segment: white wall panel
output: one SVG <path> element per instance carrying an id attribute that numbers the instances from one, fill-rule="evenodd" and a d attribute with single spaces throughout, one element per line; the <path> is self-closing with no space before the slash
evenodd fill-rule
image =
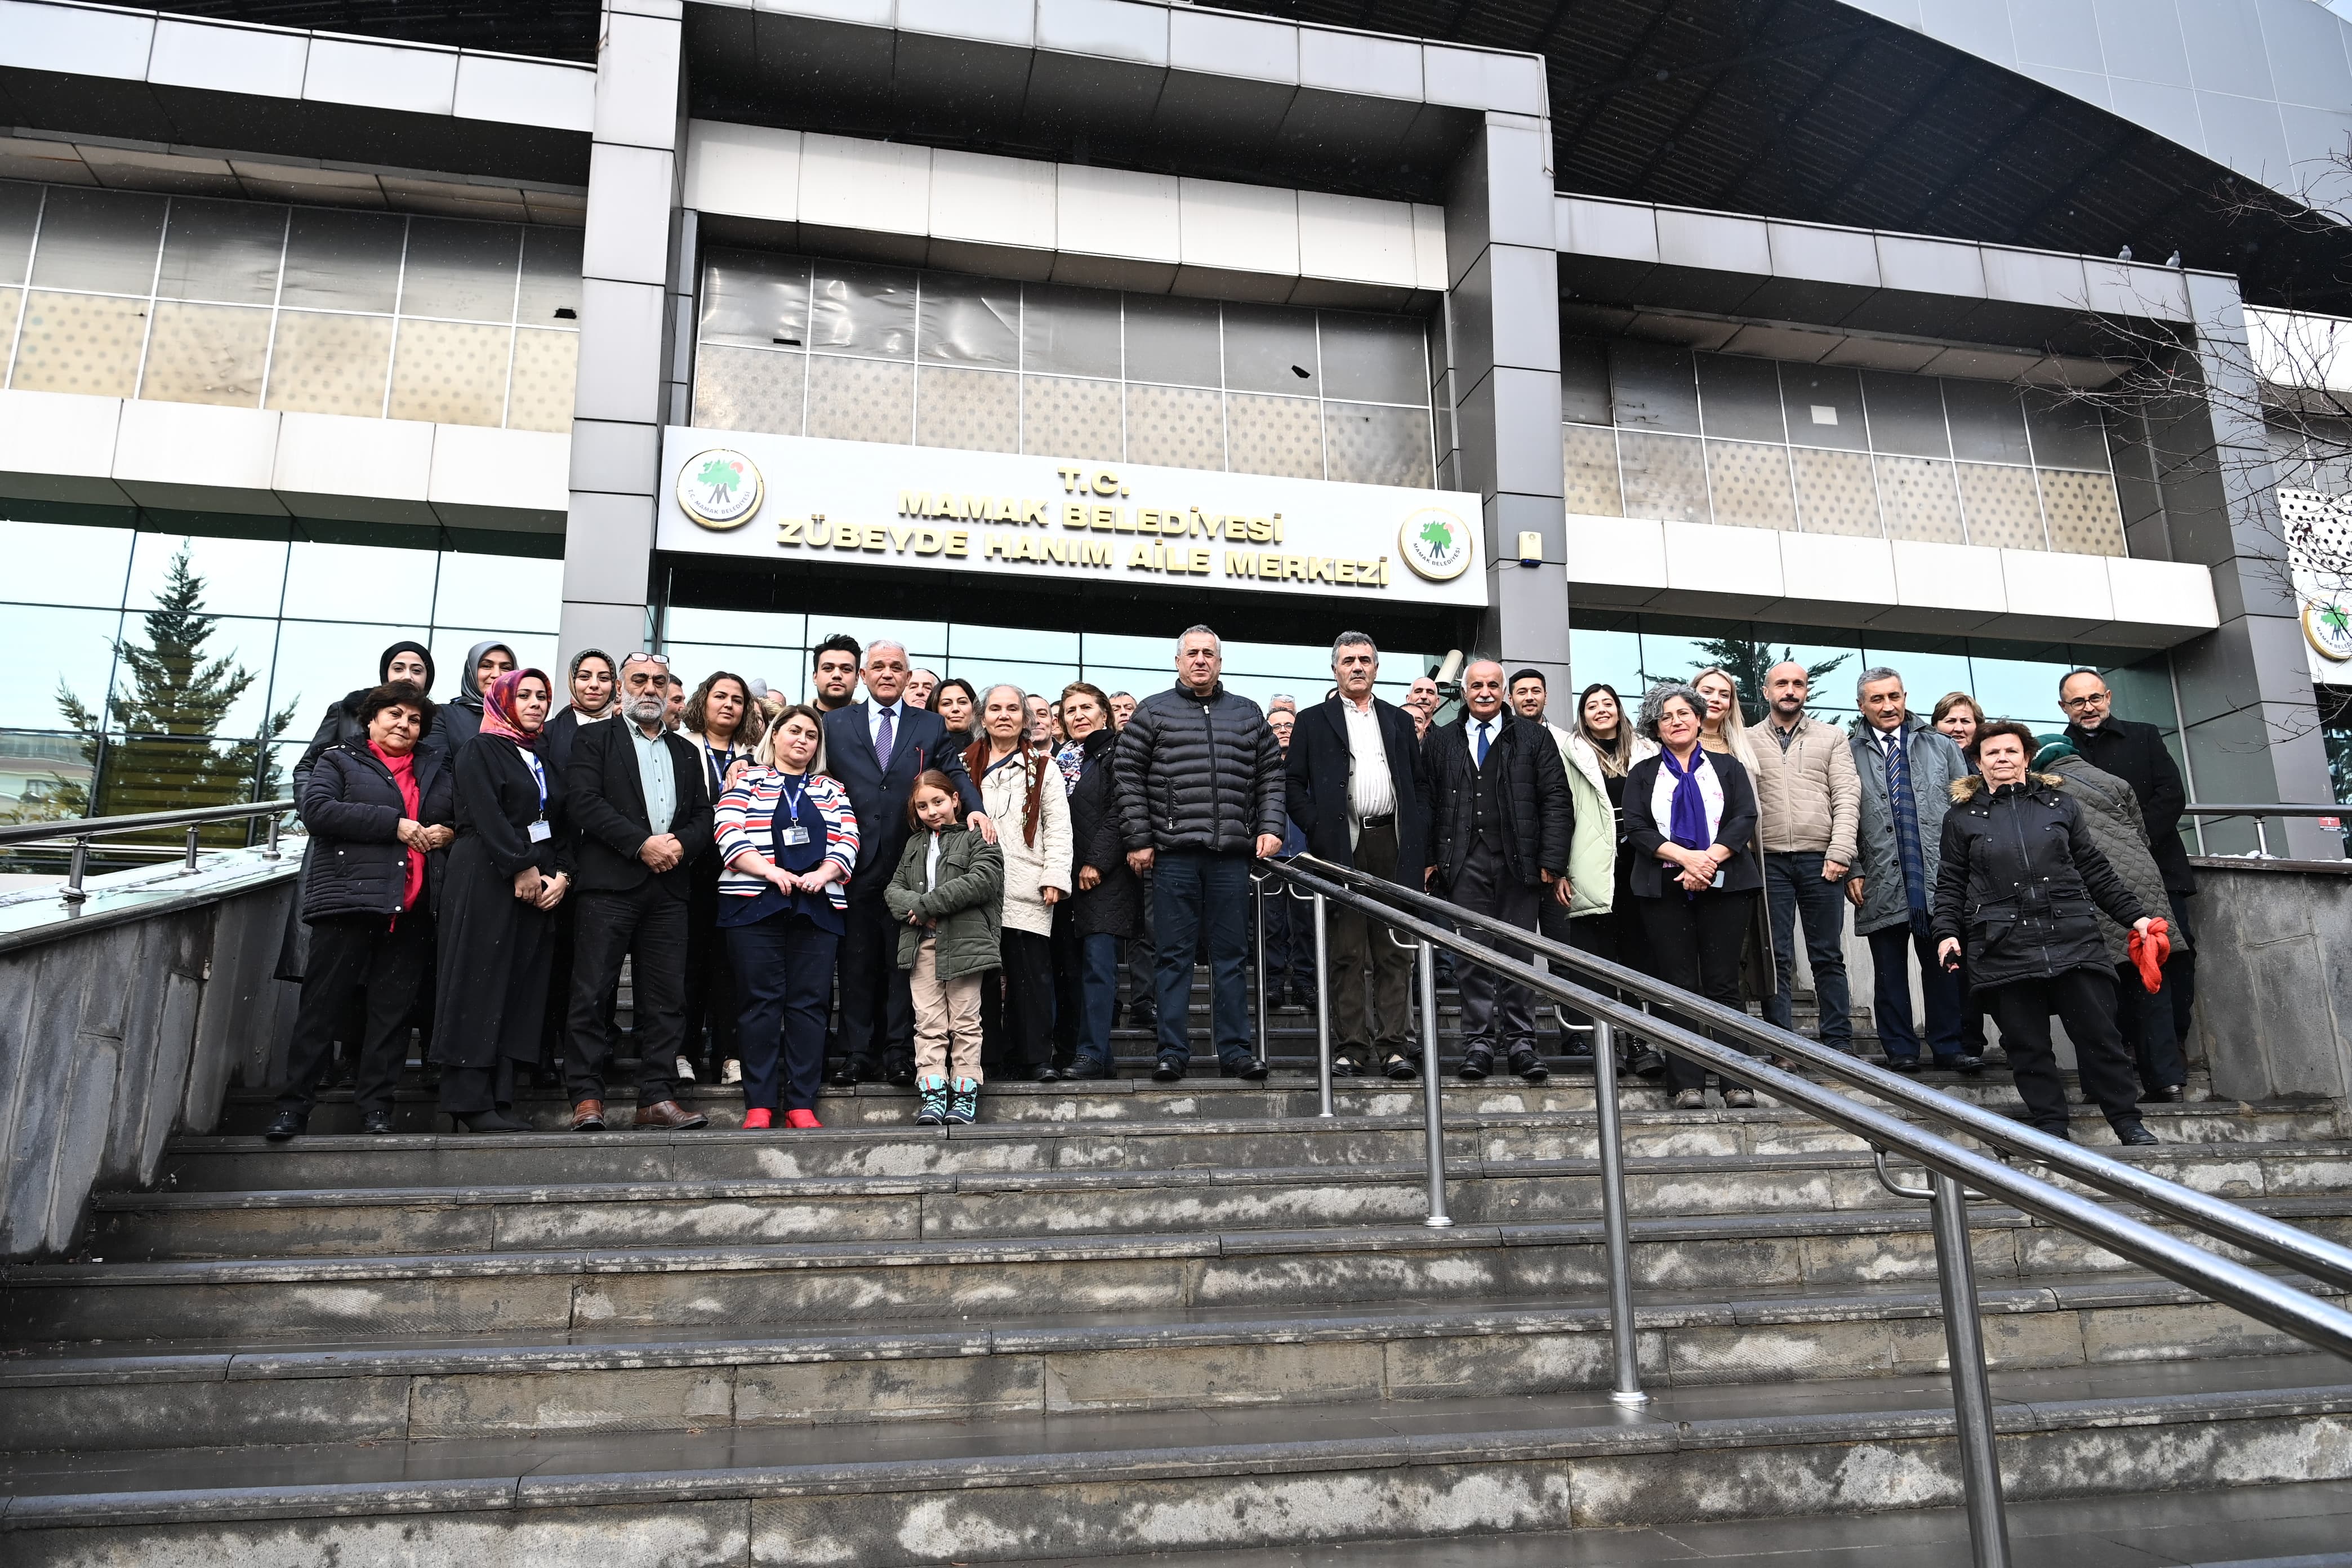
<path id="1" fill-rule="evenodd" d="M 1184 266 L 1295 277 L 1300 263 L 1299 221 L 1296 194 L 1287 189 L 1185 178 L 1180 181 L 1179 259 Z"/>
<path id="2" fill-rule="evenodd" d="M 438 424 L 434 426 L 428 498 L 435 510 L 446 517 L 460 511 L 513 514 L 517 519 L 562 517 L 569 507 L 569 436 L 548 433 L 504 430 Z"/>
<path id="3" fill-rule="evenodd" d="M 1285 24 L 1247 17 L 1176 8 L 1170 13 L 1170 61 L 1174 69 L 1244 78 L 1294 85 L 1299 80 L 1299 29 Z"/>
<path id="4" fill-rule="evenodd" d="M 280 415 L 272 411 L 150 401 L 129 401 L 122 405 L 112 467 L 114 477 L 134 501 L 150 506 L 274 513 L 284 510 L 271 488 Z"/>
<path id="5" fill-rule="evenodd" d="M 1044 250 L 1052 248 L 1055 230 L 1056 183 L 1053 165 L 1040 162 L 941 149 L 932 154 L 928 231 L 933 237 Z"/>
<path id="6" fill-rule="evenodd" d="M 457 58 L 456 51 L 421 48 L 328 37 L 312 38 L 303 90 L 305 100 L 432 114 L 449 114 L 454 107 Z"/>
<path id="7" fill-rule="evenodd" d="M 154 29 L 152 17 L 137 14 L 25 3 L 21 0 L 0 0 L 0 65 L 68 74 L 140 79 L 145 72 Z"/>
<path id="8" fill-rule="evenodd" d="M 801 165 L 800 221 L 842 228 L 910 234 L 923 234 L 929 217 L 930 149 L 919 145 L 877 142 L 809 132 L 803 139 Z"/>
<path id="9" fill-rule="evenodd" d="M 1175 263 L 1181 255 L 1181 205 L 1177 177 L 1075 165 L 1057 165 L 1056 247 L 1062 251 Z"/>
<path id="10" fill-rule="evenodd" d="M 1297 195 L 1297 254 L 1300 272 L 1309 276 L 1348 279 L 1412 288 L 1420 284 L 1412 210 L 1393 202 L 1301 191 Z"/>
<path id="11" fill-rule="evenodd" d="M 593 71 L 553 64 L 468 53 L 460 57 L 453 110 L 458 117 L 530 125 L 588 133 L 594 128 L 596 78 Z"/>
<path id="12" fill-rule="evenodd" d="M 0 390 L 0 485 L 8 494 L 36 499 L 121 504 L 128 499 L 111 478 L 122 399 L 23 390 Z"/>
<path id="13" fill-rule="evenodd" d="M 302 95 L 310 39 L 303 33 L 163 18 L 156 24 L 147 78 L 151 82 L 267 97 L 299 99 Z"/>
<path id="14" fill-rule="evenodd" d="M 668 225 L 646 220 L 647 215 L 667 213 L 675 159 L 670 152 L 597 141 L 593 147 L 582 265 L 584 277 L 662 285 L 667 279 Z"/>
<path id="15" fill-rule="evenodd" d="M 427 499 L 435 426 L 427 422 L 289 412 L 281 415 L 271 482 L 281 501 L 294 513 L 384 521 L 415 521 L 417 507 Z"/>
<path id="16" fill-rule="evenodd" d="M 674 147 L 679 107 L 678 57 L 680 29 L 674 21 L 613 12 L 604 19 L 609 41 L 603 47 L 607 54 L 629 58 L 634 68 L 625 71 L 602 70 L 596 74 L 593 130 L 598 141 L 666 149 Z"/>
<path id="17" fill-rule="evenodd" d="M 789 223 L 798 218 L 803 137 L 797 131 L 702 121 L 690 121 L 683 202 L 688 208 Z"/>

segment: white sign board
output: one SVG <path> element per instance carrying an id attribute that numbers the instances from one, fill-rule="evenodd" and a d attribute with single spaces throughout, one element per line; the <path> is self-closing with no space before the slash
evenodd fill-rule
<path id="1" fill-rule="evenodd" d="M 1249 589 L 1372 600 L 1483 606 L 1486 602 L 1478 498 L 1473 494 L 1013 455 L 670 426 L 667 428 L 656 546 L 665 551 L 788 563 L 937 569 L 1014 577 L 1033 585 Z"/>
<path id="2" fill-rule="evenodd" d="M 2282 487 L 2276 493 L 2289 551 L 2291 577 L 2313 681 L 2317 684 L 2339 687 L 2352 685 L 2352 500 L 2311 490 Z"/>

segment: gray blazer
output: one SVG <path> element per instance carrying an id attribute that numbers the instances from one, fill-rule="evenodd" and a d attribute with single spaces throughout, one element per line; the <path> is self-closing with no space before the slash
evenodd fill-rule
<path id="1" fill-rule="evenodd" d="M 1884 764 L 1866 720 L 1856 719 L 1849 730 L 1849 743 L 1861 786 L 1859 847 L 1853 873 L 1865 879 L 1865 900 L 1856 913 L 1855 929 L 1859 935 L 1908 924 L 1909 910 L 1893 822 Z M 1927 902 L 1932 906 L 1938 868 L 1943 822 L 1951 804 L 1949 786 L 1970 772 L 1959 746 L 1915 714 L 1906 719 L 1907 753 L 1925 868 Z"/>

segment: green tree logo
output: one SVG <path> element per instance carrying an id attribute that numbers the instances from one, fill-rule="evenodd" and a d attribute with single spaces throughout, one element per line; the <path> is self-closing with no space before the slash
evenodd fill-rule
<path id="1" fill-rule="evenodd" d="M 709 489 L 715 505 L 724 507 L 733 500 L 734 490 L 741 483 L 742 476 L 740 466 L 718 458 L 713 458 L 704 463 L 698 473 L 698 481 Z"/>
<path id="2" fill-rule="evenodd" d="M 1454 531 L 1451 526 L 1442 520 L 1429 519 L 1423 523 L 1420 532 L 1421 540 L 1435 553 L 1441 556 L 1451 552 L 1454 544 Z"/>

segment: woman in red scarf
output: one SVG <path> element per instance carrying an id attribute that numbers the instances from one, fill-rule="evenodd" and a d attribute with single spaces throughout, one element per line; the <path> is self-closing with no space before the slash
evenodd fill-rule
<path id="1" fill-rule="evenodd" d="M 506 672 L 484 692 L 480 731 L 455 751 L 457 842 L 450 854 L 441 908 L 433 1060 L 442 1065 L 441 1105 L 467 1131 L 525 1131 L 530 1126 L 510 1114 L 515 1065 L 537 1060 L 553 946 L 555 910 L 568 890 L 572 862 L 568 837 L 559 832 L 561 780 L 537 754 L 553 690 L 545 672 L 533 668 Z"/>
<path id="2" fill-rule="evenodd" d="M 341 741 L 320 752 L 305 778 L 298 807 L 310 834 L 300 910 L 311 929 L 300 1005 L 289 1050 L 287 1079 L 266 1137 L 280 1142 L 305 1131 L 340 1021 L 364 1012 L 355 1083 L 355 1099 L 363 1131 L 392 1132 L 394 1092 L 404 1057 L 409 1013 L 436 949 L 433 901 L 427 894 L 454 835 L 455 796 L 445 753 L 418 745 L 436 710 L 416 686 L 402 680 L 364 692 L 354 709 L 364 738 Z"/>

